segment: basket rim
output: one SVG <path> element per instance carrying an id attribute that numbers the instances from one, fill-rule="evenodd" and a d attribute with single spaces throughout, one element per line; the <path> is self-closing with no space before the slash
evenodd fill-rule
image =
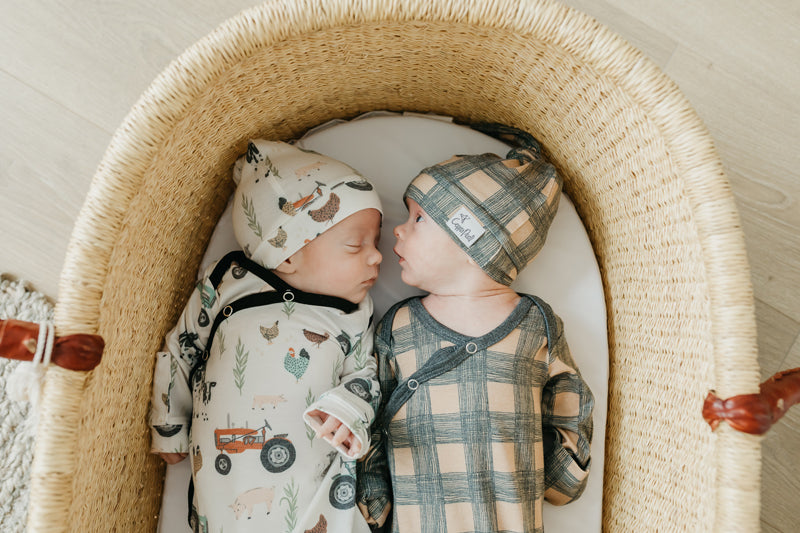
<path id="1" fill-rule="evenodd" d="M 615 83 L 643 109 L 662 133 L 683 181 L 700 240 L 709 292 L 717 390 L 721 397 L 758 392 L 758 370 L 752 290 L 741 226 L 733 195 L 709 132 L 680 89 L 652 61 L 617 34 L 585 14 L 551 0 L 450 0 L 431 3 L 418 0 L 376 2 L 369 0 L 279 0 L 250 8 L 226 21 L 171 62 L 139 98 L 112 137 L 94 177 L 70 239 L 59 284 L 59 297 L 56 307 L 56 326 L 64 332 L 96 333 L 100 316 L 99 306 L 111 254 L 122 227 L 122 219 L 141 185 L 113 168 L 147 169 L 159 146 L 199 94 L 230 67 L 259 49 L 304 34 L 342 26 L 386 22 L 449 22 L 517 33 L 521 36 L 548 40 Z M 756 476 L 761 464 L 742 465 L 734 453 L 719 459 L 718 470 L 740 473 L 724 482 L 732 488 Z M 734 516 L 741 525 L 744 498 L 753 499 L 752 489 L 718 504 L 717 515 Z M 718 446 L 753 449 L 754 442 L 746 436 L 722 429 Z M 112 191 L 119 200 L 113 204 L 103 201 Z"/>

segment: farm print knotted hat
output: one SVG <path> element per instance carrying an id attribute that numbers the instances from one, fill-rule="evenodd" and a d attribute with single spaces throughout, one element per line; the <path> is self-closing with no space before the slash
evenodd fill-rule
<path id="1" fill-rule="evenodd" d="M 382 213 L 380 200 L 372 184 L 354 169 L 335 159 L 282 142 L 262 140 L 251 140 L 246 153 L 235 162 L 232 176 L 236 186 L 232 218 L 235 237 L 247 256 L 268 269 L 273 269 L 320 234 L 350 215 L 364 209 L 374 208 Z"/>
<path id="2" fill-rule="evenodd" d="M 544 245 L 547 233 L 557 211 L 562 187 L 562 179 L 553 165 L 546 160 L 536 139 L 530 134 L 512 127 L 496 124 L 483 124 L 471 126 L 492 136 L 516 145 L 504 158 L 492 153 L 477 155 L 457 155 L 448 160 L 424 169 L 407 187 L 403 199 L 411 198 L 494 280 L 505 285 L 510 285 L 522 269 L 531 262 Z"/>

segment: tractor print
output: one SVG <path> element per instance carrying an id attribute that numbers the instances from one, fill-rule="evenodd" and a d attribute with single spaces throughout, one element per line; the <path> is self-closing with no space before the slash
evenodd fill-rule
<path id="1" fill-rule="evenodd" d="M 329 502 L 334 508 L 342 510 L 355 506 L 356 485 L 354 461 L 343 461 L 340 456 L 339 459 L 344 466 L 346 473 L 338 474 L 334 476 L 329 492 Z"/>
<path id="2" fill-rule="evenodd" d="M 215 430 L 215 446 L 221 453 L 215 458 L 215 468 L 221 475 L 226 475 L 230 472 L 232 465 L 231 458 L 225 453 L 232 454 L 242 453 L 247 450 L 260 450 L 261 463 L 266 470 L 272 473 L 284 472 L 292 466 L 296 457 L 295 447 L 285 434 L 273 435 L 271 439 L 266 439 L 266 429 L 273 430 L 265 419 L 265 424 L 257 429 L 235 428 Z"/>

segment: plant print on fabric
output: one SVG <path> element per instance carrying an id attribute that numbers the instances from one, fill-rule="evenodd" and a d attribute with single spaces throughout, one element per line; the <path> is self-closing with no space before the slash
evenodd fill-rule
<path id="1" fill-rule="evenodd" d="M 242 195 L 242 207 L 248 222 L 248 226 L 255 234 L 259 239 L 263 239 L 263 231 L 262 227 L 258 221 L 255 209 L 252 200 L 246 196 Z"/>
<path id="2" fill-rule="evenodd" d="M 292 301 L 285 301 L 283 304 L 283 313 L 286 314 L 287 318 L 291 318 L 291 316 L 294 312 L 295 308 L 295 303 Z"/>
<path id="3" fill-rule="evenodd" d="M 249 352 L 245 351 L 240 337 L 236 347 L 235 365 L 233 370 L 234 382 L 235 385 L 238 389 L 241 396 L 242 393 L 242 389 L 245 379 L 245 374 Z"/>
<path id="4" fill-rule="evenodd" d="M 309 440 L 311 446 L 313 447 L 314 442 L 316 439 L 316 432 L 310 427 L 306 425 L 306 435 Z M 316 401 L 315 397 L 312 393 L 311 389 L 309 387 L 308 392 L 306 399 L 306 408 Z"/>
<path id="5" fill-rule="evenodd" d="M 285 533 L 291 533 L 297 525 L 298 515 L 298 498 L 299 488 L 295 486 L 294 478 L 292 478 L 289 484 L 285 485 L 283 492 L 284 494 L 279 503 L 280 504 L 286 503 L 287 509 L 285 517 L 285 521 L 287 528 Z"/>

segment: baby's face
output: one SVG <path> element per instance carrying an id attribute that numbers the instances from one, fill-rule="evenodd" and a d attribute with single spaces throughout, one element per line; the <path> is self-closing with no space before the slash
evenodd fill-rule
<path id="1" fill-rule="evenodd" d="M 352 214 L 318 236 L 293 255 L 290 260 L 296 270 L 290 282 L 297 288 L 309 292 L 340 297 L 354 303 L 360 303 L 374 284 L 377 278 L 382 257 L 377 248 L 380 236 L 381 214 L 375 209 L 365 209 Z"/>
<path id="2" fill-rule="evenodd" d="M 469 263 L 469 257 L 439 225 L 429 217 L 416 201 L 409 198 L 407 202 L 409 213 L 407 221 L 394 229 L 394 235 L 398 239 L 393 251 L 399 258 L 399 263 L 402 270 L 401 277 L 404 283 L 431 293 L 438 293 L 451 286 L 457 279 L 462 268 Z"/>

